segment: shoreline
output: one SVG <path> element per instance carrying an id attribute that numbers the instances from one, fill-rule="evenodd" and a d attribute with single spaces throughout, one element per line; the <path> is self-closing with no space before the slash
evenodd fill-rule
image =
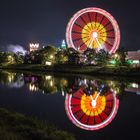
<path id="1" fill-rule="evenodd" d="M 14 64 L 10 65 L 4 65 L 0 66 L 0 69 L 11 70 L 21 70 L 32 71 L 49 72 L 58 73 L 56 72 L 63 73 L 80 74 L 97 75 L 103 75 L 114 76 L 130 76 L 128 77 L 135 76 L 139 76 L 140 78 L 140 68 L 132 68 L 124 66 L 110 67 L 105 66 L 101 66 L 83 65 L 70 65 L 66 64 L 56 65 L 49 66 L 37 64 Z"/>

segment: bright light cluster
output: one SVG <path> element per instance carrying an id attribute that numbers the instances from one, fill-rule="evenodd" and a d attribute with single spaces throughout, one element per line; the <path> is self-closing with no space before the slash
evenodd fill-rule
<path id="1" fill-rule="evenodd" d="M 30 49 L 30 53 L 32 51 L 38 50 L 39 46 L 39 43 L 31 43 L 29 45 Z"/>

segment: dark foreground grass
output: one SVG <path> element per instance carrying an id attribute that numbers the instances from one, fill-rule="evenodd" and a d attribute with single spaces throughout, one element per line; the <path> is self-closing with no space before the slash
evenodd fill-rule
<path id="1" fill-rule="evenodd" d="M 45 122 L 43 122 L 33 118 L 27 117 L 21 114 L 13 112 L 9 112 L 8 110 L 1 108 L 0 109 L 0 140 L 75 140 L 74 136 L 71 134 L 65 131 L 59 130 L 55 127 L 52 125 L 50 125 Z"/>

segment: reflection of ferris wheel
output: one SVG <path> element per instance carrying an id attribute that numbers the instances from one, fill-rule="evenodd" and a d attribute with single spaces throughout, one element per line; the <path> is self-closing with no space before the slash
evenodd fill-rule
<path id="1" fill-rule="evenodd" d="M 113 16 L 106 11 L 99 8 L 85 8 L 87 9 L 83 9 L 75 14 L 71 19 L 67 27 L 66 36 L 66 38 L 68 46 L 73 48 L 81 52 L 82 52 L 88 48 L 94 48 L 97 52 L 101 49 L 103 49 L 108 52 L 111 53 L 115 53 L 115 52 L 119 46 L 120 40 L 120 32 L 119 27 L 116 21 Z"/>
<path id="2" fill-rule="evenodd" d="M 108 91 L 103 95 L 99 95 L 100 93 L 96 91 L 95 92 L 94 91 L 92 95 L 88 96 L 84 93 L 83 89 L 80 88 L 79 90 L 72 94 L 68 94 L 66 95 L 65 106 L 67 114 L 71 121 L 77 126 L 83 129 L 88 130 L 97 130 L 102 128 L 108 125 L 114 118 L 116 116 L 119 104 L 119 100 L 117 98 L 115 94 L 110 91 Z"/>

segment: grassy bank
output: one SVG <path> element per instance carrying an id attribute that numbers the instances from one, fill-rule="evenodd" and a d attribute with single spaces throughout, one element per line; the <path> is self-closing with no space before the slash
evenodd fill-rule
<path id="1" fill-rule="evenodd" d="M 59 130 L 55 127 L 51 125 L 49 125 L 45 122 L 39 121 L 39 120 L 24 116 L 24 115 L 17 113 L 13 112 L 9 112 L 8 110 L 1 108 L 0 109 L 0 140 L 75 140 L 74 136 L 71 134 L 67 132 L 60 130 Z"/>
<path id="2" fill-rule="evenodd" d="M 49 66 L 37 64 L 17 64 L 19 65 L 14 64 L 12 65 L 2 65 L 1 64 L 0 69 L 9 69 L 20 70 L 37 71 L 59 72 L 67 73 L 84 74 L 97 74 L 108 75 L 112 75 L 129 76 L 140 76 L 140 68 L 132 68 L 125 66 L 94 66 L 77 65 L 70 65 L 66 64 L 60 65 L 61 64 L 57 65 Z"/>

